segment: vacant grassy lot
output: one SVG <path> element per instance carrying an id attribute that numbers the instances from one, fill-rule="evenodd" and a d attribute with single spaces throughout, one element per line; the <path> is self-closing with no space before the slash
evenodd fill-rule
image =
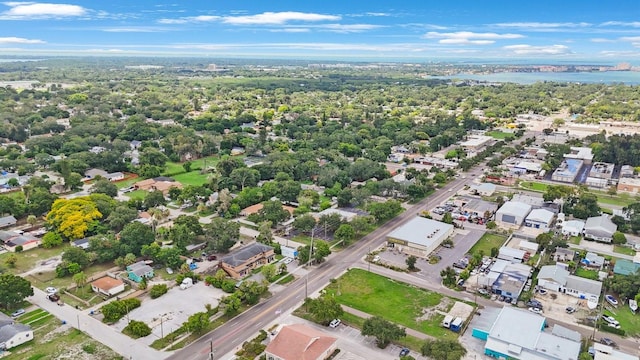
<path id="1" fill-rule="evenodd" d="M 470 254 L 474 254 L 482 251 L 484 255 L 490 255 L 492 247 L 499 248 L 503 245 L 506 240 L 506 236 L 495 234 L 489 233 L 485 233 L 476 243 L 469 251 Z"/>
<path id="2" fill-rule="evenodd" d="M 56 248 L 47 249 L 43 248 L 37 248 L 18 253 L 14 253 L 17 258 L 16 266 L 13 268 L 5 268 L 11 272 L 17 274 L 25 272 L 33 268 L 43 261 L 62 254 L 62 253 L 69 245 L 65 243 L 64 245 Z M 5 260 L 11 253 L 5 253 L 0 255 L 0 264 L 4 265 Z"/>
<path id="3" fill-rule="evenodd" d="M 605 314 L 612 316 L 620 323 L 621 329 L 625 331 L 627 336 L 636 336 L 640 334 L 640 314 L 633 314 L 627 304 L 621 304 L 616 308 L 609 310 L 605 310 L 604 313 Z"/>
<path id="4" fill-rule="evenodd" d="M 588 279 L 594 280 L 598 280 L 598 272 L 595 270 L 590 270 L 582 268 L 578 268 L 575 272 L 575 275 L 581 277 Z"/>
<path id="5" fill-rule="evenodd" d="M 407 327 L 438 338 L 456 338 L 456 334 L 439 326 L 444 316 L 434 312 L 431 316 L 424 316 L 424 311 L 432 310 L 447 298 L 437 293 L 421 289 L 358 269 L 351 269 L 344 275 L 326 288 L 327 296 L 335 296 L 336 300 L 340 303 L 375 316 L 380 316 L 399 325 Z M 453 302 L 451 304 L 443 303 L 440 310 L 448 311 Z"/>
<path id="6" fill-rule="evenodd" d="M 634 249 L 627 247 L 618 245 L 614 245 L 614 252 L 622 254 L 631 256 L 635 256 L 636 255 L 636 251 Z"/>
<path id="7" fill-rule="evenodd" d="M 123 358 L 107 347 L 92 339 L 83 332 L 73 329 L 62 329 L 60 320 L 43 310 L 37 309 L 26 314 L 17 319 L 21 322 L 30 325 L 34 331 L 34 340 L 27 343 L 11 349 L 3 359 L 10 360 L 38 360 L 61 359 L 97 359 L 114 360 Z"/>
<path id="8" fill-rule="evenodd" d="M 148 193 L 148 191 L 142 190 L 135 190 L 125 194 L 125 196 L 129 197 L 131 199 L 135 199 L 144 200 L 146 197 Z"/>
<path id="9" fill-rule="evenodd" d="M 420 352 L 421 347 L 424 341 L 412 336 L 408 335 L 407 336 L 393 343 L 397 344 L 401 346 L 409 348 L 417 352 Z M 362 329 L 363 324 L 365 319 L 349 313 L 344 313 L 341 319 L 344 323 L 349 325 L 358 329 Z"/>
<path id="10" fill-rule="evenodd" d="M 547 189 L 548 185 L 544 183 L 535 182 L 529 181 L 524 181 L 520 183 L 520 186 L 526 189 L 539 192 L 545 192 Z"/>
<path id="11" fill-rule="evenodd" d="M 195 171 L 193 171 L 172 176 L 174 179 L 184 185 L 191 185 L 198 186 L 207 183 L 208 175 L 206 174 L 201 174 L 199 169 Z"/>
<path id="12" fill-rule="evenodd" d="M 214 155 L 207 157 L 198 159 L 191 161 L 191 170 L 194 171 L 203 169 L 205 166 L 208 168 L 214 167 L 220 159 L 218 155 Z M 167 162 L 165 170 L 163 175 L 168 176 L 173 176 L 185 172 L 183 165 L 185 163 L 173 162 Z M 237 157 L 243 159 L 246 156 L 242 155 Z"/>
<path id="13" fill-rule="evenodd" d="M 505 139 L 508 136 L 514 136 L 513 134 L 500 131 L 491 131 L 486 133 L 487 136 L 490 136 L 496 139 L 501 140 Z"/>

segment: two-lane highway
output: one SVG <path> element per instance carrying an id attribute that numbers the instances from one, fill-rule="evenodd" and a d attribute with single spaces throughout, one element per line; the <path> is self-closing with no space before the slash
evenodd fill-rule
<path id="1" fill-rule="evenodd" d="M 472 181 L 471 175 L 468 179 L 457 178 L 400 215 L 394 218 L 343 251 L 333 255 L 324 263 L 311 269 L 307 276 L 300 278 L 288 285 L 286 289 L 277 293 L 262 303 L 250 309 L 181 350 L 172 355 L 169 359 L 180 360 L 202 360 L 210 358 L 210 348 L 214 349 L 213 359 L 220 359 L 226 354 L 234 350 L 246 340 L 252 337 L 267 324 L 279 317 L 280 310 L 296 308 L 304 299 L 306 294 L 311 294 L 326 286 L 331 278 L 336 278 L 349 267 L 357 262 L 368 253 L 369 249 L 381 245 L 385 240 L 385 236 L 395 228 L 408 222 L 429 205 L 434 205 L 443 201 Z"/>

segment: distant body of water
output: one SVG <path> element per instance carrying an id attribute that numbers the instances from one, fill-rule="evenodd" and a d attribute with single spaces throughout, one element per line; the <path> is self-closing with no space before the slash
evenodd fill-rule
<path id="1" fill-rule="evenodd" d="M 546 81 L 553 82 L 588 83 L 604 83 L 608 84 L 615 83 L 623 83 L 627 85 L 640 85 L 640 72 L 634 71 L 609 71 L 607 72 L 577 72 L 573 73 L 565 72 L 538 72 L 530 73 L 508 72 L 488 74 L 461 74 L 450 76 L 435 76 L 432 78 L 447 79 L 466 79 L 489 82 L 496 82 L 501 83 L 508 82 L 522 84 L 529 84 Z"/>

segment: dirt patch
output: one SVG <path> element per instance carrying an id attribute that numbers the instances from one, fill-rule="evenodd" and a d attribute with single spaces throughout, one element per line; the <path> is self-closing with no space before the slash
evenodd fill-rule
<path id="1" fill-rule="evenodd" d="M 433 316 L 437 314 L 446 315 L 451 305 L 452 301 L 449 297 L 443 297 L 440 303 L 434 307 L 430 308 L 422 308 L 422 315 L 415 320 L 417 321 L 427 321 Z"/>

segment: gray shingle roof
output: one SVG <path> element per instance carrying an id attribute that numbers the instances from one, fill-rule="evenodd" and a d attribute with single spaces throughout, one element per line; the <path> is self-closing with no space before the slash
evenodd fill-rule
<path id="1" fill-rule="evenodd" d="M 608 234 L 610 237 L 617 230 L 617 226 L 611 221 L 607 215 L 600 215 L 602 216 L 592 217 L 588 218 L 585 224 L 584 229 L 585 233 L 593 233 L 599 235 L 604 234 Z"/>
<path id="2" fill-rule="evenodd" d="M 23 332 L 32 330 L 29 326 L 23 324 L 17 323 L 13 323 L 11 324 L 7 324 L 1 327 L 0 328 L 0 343 L 3 343 L 13 338 L 17 334 Z"/>
<path id="3" fill-rule="evenodd" d="M 253 243 L 226 256 L 221 259 L 221 261 L 234 267 L 240 265 L 244 263 L 249 259 L 261 253 L 263 253 L 273 249 L 273 247 L 264 244 L 258 243 Z"/>

